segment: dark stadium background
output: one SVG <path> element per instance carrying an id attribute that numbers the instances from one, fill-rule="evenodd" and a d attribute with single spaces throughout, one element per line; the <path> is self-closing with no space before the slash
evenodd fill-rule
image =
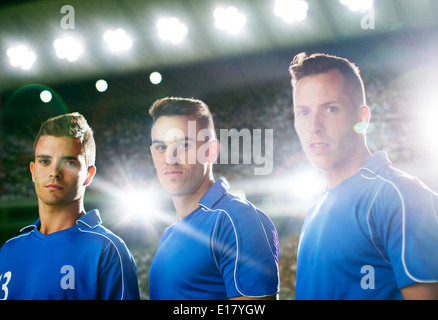
<path id="1" fill-rule="evenodd" d="M 351 12 L 337 0 L 322 1 L 308 0 L 309 8 L 306 21 L 286 24 L 272 13 L 273 0 L 183 1 L 149 1 L 81 0 L 68 2 L 75 8 L 75 30 L 63 30 L 60 26 L 62 1 L 6 1 L 0 7 L 0 245 L 38 218 L 37 203 L 29 171 L 33 140 L 42 121 L 51 116 L 66 112 L 79 111 L 87 118 L 94 131 L 97 145 L 97 176 L 86 192 L 86 209 L 99 208 L 105 225 L 123 238 L 135 256 L 138 267 L 142 298 L 148 298 L 147 280 L 148 272 L 161 233 L 166 226 L 176 220 L 171 201 L 158 186 L 149 150 L 151 121 L 146 112 L 153 100 L 166 96 L 195 97 L 204 100 L 213 112 L 217 129 L 274 129 L 273 170 L 271 174 L 262 176 L 253 175 L 257 164 L 215 164 L 215 177 L 225 176 L 231 184 L 231 190 L 247 198 L 265 211 L 274 221 L 280 236 L 280 255 L 281 299 L 294 299 L 296 251 L 298 235 L 305 212 L 324 190 L 320 178 L 306 162 L 293 127 L 292 103 L 288 67 L 293 56 L 300 52 L 324 52 L 348 58 L 360 67 L 366 86 L 368 103 L 372 110 L 372 123 L 368 138 L 372 150 L 385 150 L 395 165 L 418 177 L 438 192 L 438 172 L 436 165 L 438 158 L 438 75 L 438 1 L 375 0 L 375 29 L 361 29 L 361 20 L 365 14 Z M 219 5 L 234 5 L 248 17 L 243 35 L 226 35 L 213 28 L 212 10 Z M 173 45 L 161 42 L 156 35 L 155 24 L 158 16 L 177 16 L 188 25 L 189 32 L 182 45 Z M 52 41 L 60 34 L 69 32 L 84 37 L 86 45 L 84 55 L 76 62 L 61 61 L 55 56 Z M 125 55 L 115 55 L 104 51 L 101 36 L 106 28 L 124 27 L 134 40 L 131 52 Z M 17 40 L 31 44 L 38 55 L 34 67 L 25 71 L 10 67 L 6 53 L 8 47 Z M 152 71 L 159 71 L 164 79 L 157 85 L 150 84 L 148 77 Z M 38 96 L 43 89 L 51 90 L 54 99 L 44 104 Z M 96 91 L 95 82 L 102 77 L 110 87 L 103 93 Z"/>

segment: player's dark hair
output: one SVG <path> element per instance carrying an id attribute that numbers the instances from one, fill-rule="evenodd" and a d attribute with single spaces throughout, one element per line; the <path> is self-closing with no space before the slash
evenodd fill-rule
<path id="1" fill-rule="evenodd" d="M 214 133 L 214 124 L 213 120 L 212 115 L 207 104 L 200 100 L 192 98 L 172 97 L 167 97 L 155 101 L 149 109 L 149 114 L 152 118 L 154 124 L 158 118 L 162 116 L 170 116 L 174 115 L 187 116 L 195 116 L 200 127 L 204 129 L 205 128 L 212 130 Z"/>
<path id="2" fill-rule="evenodd" d="M 34 156 L 37 143 L 41 136 L 47 135 L 59 137 L 64 137 L 78 138 L 85 153 L 85 160 L 87 167 L 93 166 L 95 163 L 95 155 L 96 151 L 95 142 L 92 129 L 88 124 L 86 119 L 78 112 L 67 114 L 65 114 L 50 118 L 42 124 L 34 142 L 33 149 Z"/>
<path id="3" fill-rule="evenodd" d="M 358 106 L 366 105 L 366 99 L 363 81 L 361 77 L 359 68 L 353 63 L 344 58 L 326 54 L 316 53 L 309 56 L 303 52 L 304 53 L 297 54 L 292 61 L 289 67 L 289 71 L 292 77 L 292 86 L 295 87 L 298 81 L 303 78 L 309 76 L 316 75 L 328 72 L 332 70 L 337 70 L 344 76 L 345 83 L 348 87 L 347 91 L 353 103 Z"/>

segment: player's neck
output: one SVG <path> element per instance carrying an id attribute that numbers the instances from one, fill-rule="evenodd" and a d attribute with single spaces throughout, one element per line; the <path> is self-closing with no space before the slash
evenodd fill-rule
<path id="1" fill-rule="evenodd" d="M 324 170 L 323 172 L 327 185 L 327 189 L 331 190 L 335 188 L 343 182 L 356 174 L 365 161 L 371 157 L 371 153 L 366 145 L 360 149 L 360 151 L 351 155 L 346 162 L 340 164 L 336 167 L 328 170 Z"/>
<path id="2" fill-rule="evenodd" d="M 205 179 L 201 186 L 194 192 L 190 194 L 175 196 L 173 197 L 173 201 L 175 209 L 177 213 L 179 220 L 181 220 L 184 218 L 198 207 L 198 203 L 211 186 L 214 184 L 214 180 L 212 176 L 206 179 Z"/>
<path id="3" fill-rule="evenodd" d="M 76 223 L 77 220 L 85 214 L 84 208 L 81 202 L 71 204 L 66 206 L 45 204 L 40 201 L 39 204 L 39 208 L 40 226 L 39 231 L 44 234 L 49 234 L 67 229 L 73 227 Z"/>

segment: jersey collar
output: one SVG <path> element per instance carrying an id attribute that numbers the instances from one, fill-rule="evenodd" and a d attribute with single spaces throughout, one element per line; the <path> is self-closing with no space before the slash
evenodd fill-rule
<path id="1" fill-rule="evenodd" d="M 220 177 L 210 188 L 204 195 L 199 202 L 199 205 L 203 206 L 209 209 L 213 208 L 215 204 L 219 201 L 228 190 L 230 186 L 228 182 L 224 177 Z"/>
<path id="2" fill-rule="evenodd" d="M 40 219 L 38 218 L 35 223 L 24 227 L 20 230 L 20 234 L 22 232 L 26 232 L 31 231 L 37 228 L 38 227 L 40 223 Z"/>
<path id="3" fill-rule="evenodd" d="M 94 228 L 102 224 L 102 222 L 98 209 L 93 209 L 87 213 L 79 219 L 78 219 L 76 223 L 79 225 L 80 222 L 90 228 Z"/>
<path id="4" fill-rule="evenodd" d="M 93 209 L 76 221 L 76 224 L 82 223 L 90 228 L 94 228 L 102 223 L 102 222 L 98 209 Z M 37 228 L 40 224 L 40 221 L 39 217 L 36 221 L 36 222 L 21 229 L 20 232 L 26 232 L 31 231 Z"/>
<path id="5" fill-rule="evenodd" d="M 377 174 L 384 169 L 392 165 L 392 164 L 388 157 L 386 153 L 382 151 L 380 151 L 375 153 L 364 163 L 360 169 L 362 170 L 366 170 L 372 172 L 373 174 Z"/>

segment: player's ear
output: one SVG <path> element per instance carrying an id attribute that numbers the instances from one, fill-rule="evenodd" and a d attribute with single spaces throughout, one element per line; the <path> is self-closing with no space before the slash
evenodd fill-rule
<path id="1" fill-rule="evenodd" d="M 360 115 L 360 121 L 365 123 L 369 123 L 370 121 L 371 113 L 370 108 L 366 105 L 362 105 L 360 108 L 360 112 L 359 117 Z"/>
<path id="2" fill-rule="evenodd" d="M 359 134 L 366 134 L 370 122 L 370 118 L 371 114 L 369 107 L 366 105 L 362 105 L 357 113 L 356 118 L 357 123 L 354 127 L 354 130 Z"/>
<path id="3" fill-rule="evenodd" d="M 31 173 L 32 181 L 35 182 L 34 170 L 34 166 L 35 164 L 32 160 L 30 163 L 30 169 Z"/>
<path id="4" fill-rule="evenodd" d="M 90 185 L 96 172 L 96 167 L 94 166 L 90 166 L 89 168 L 88 166 L 87 176 L 84 183 L 84 186 L 86 186 Z"/>
<path id="5" fill-rule="evenodd" d="M 212 140 L 211 140 L 208 142 L 209 146 L 207 156 L 207 162 L 210 163 L 214 163 L 216 160 L 219 154 L 219 141 L 216 139 Z"/>

